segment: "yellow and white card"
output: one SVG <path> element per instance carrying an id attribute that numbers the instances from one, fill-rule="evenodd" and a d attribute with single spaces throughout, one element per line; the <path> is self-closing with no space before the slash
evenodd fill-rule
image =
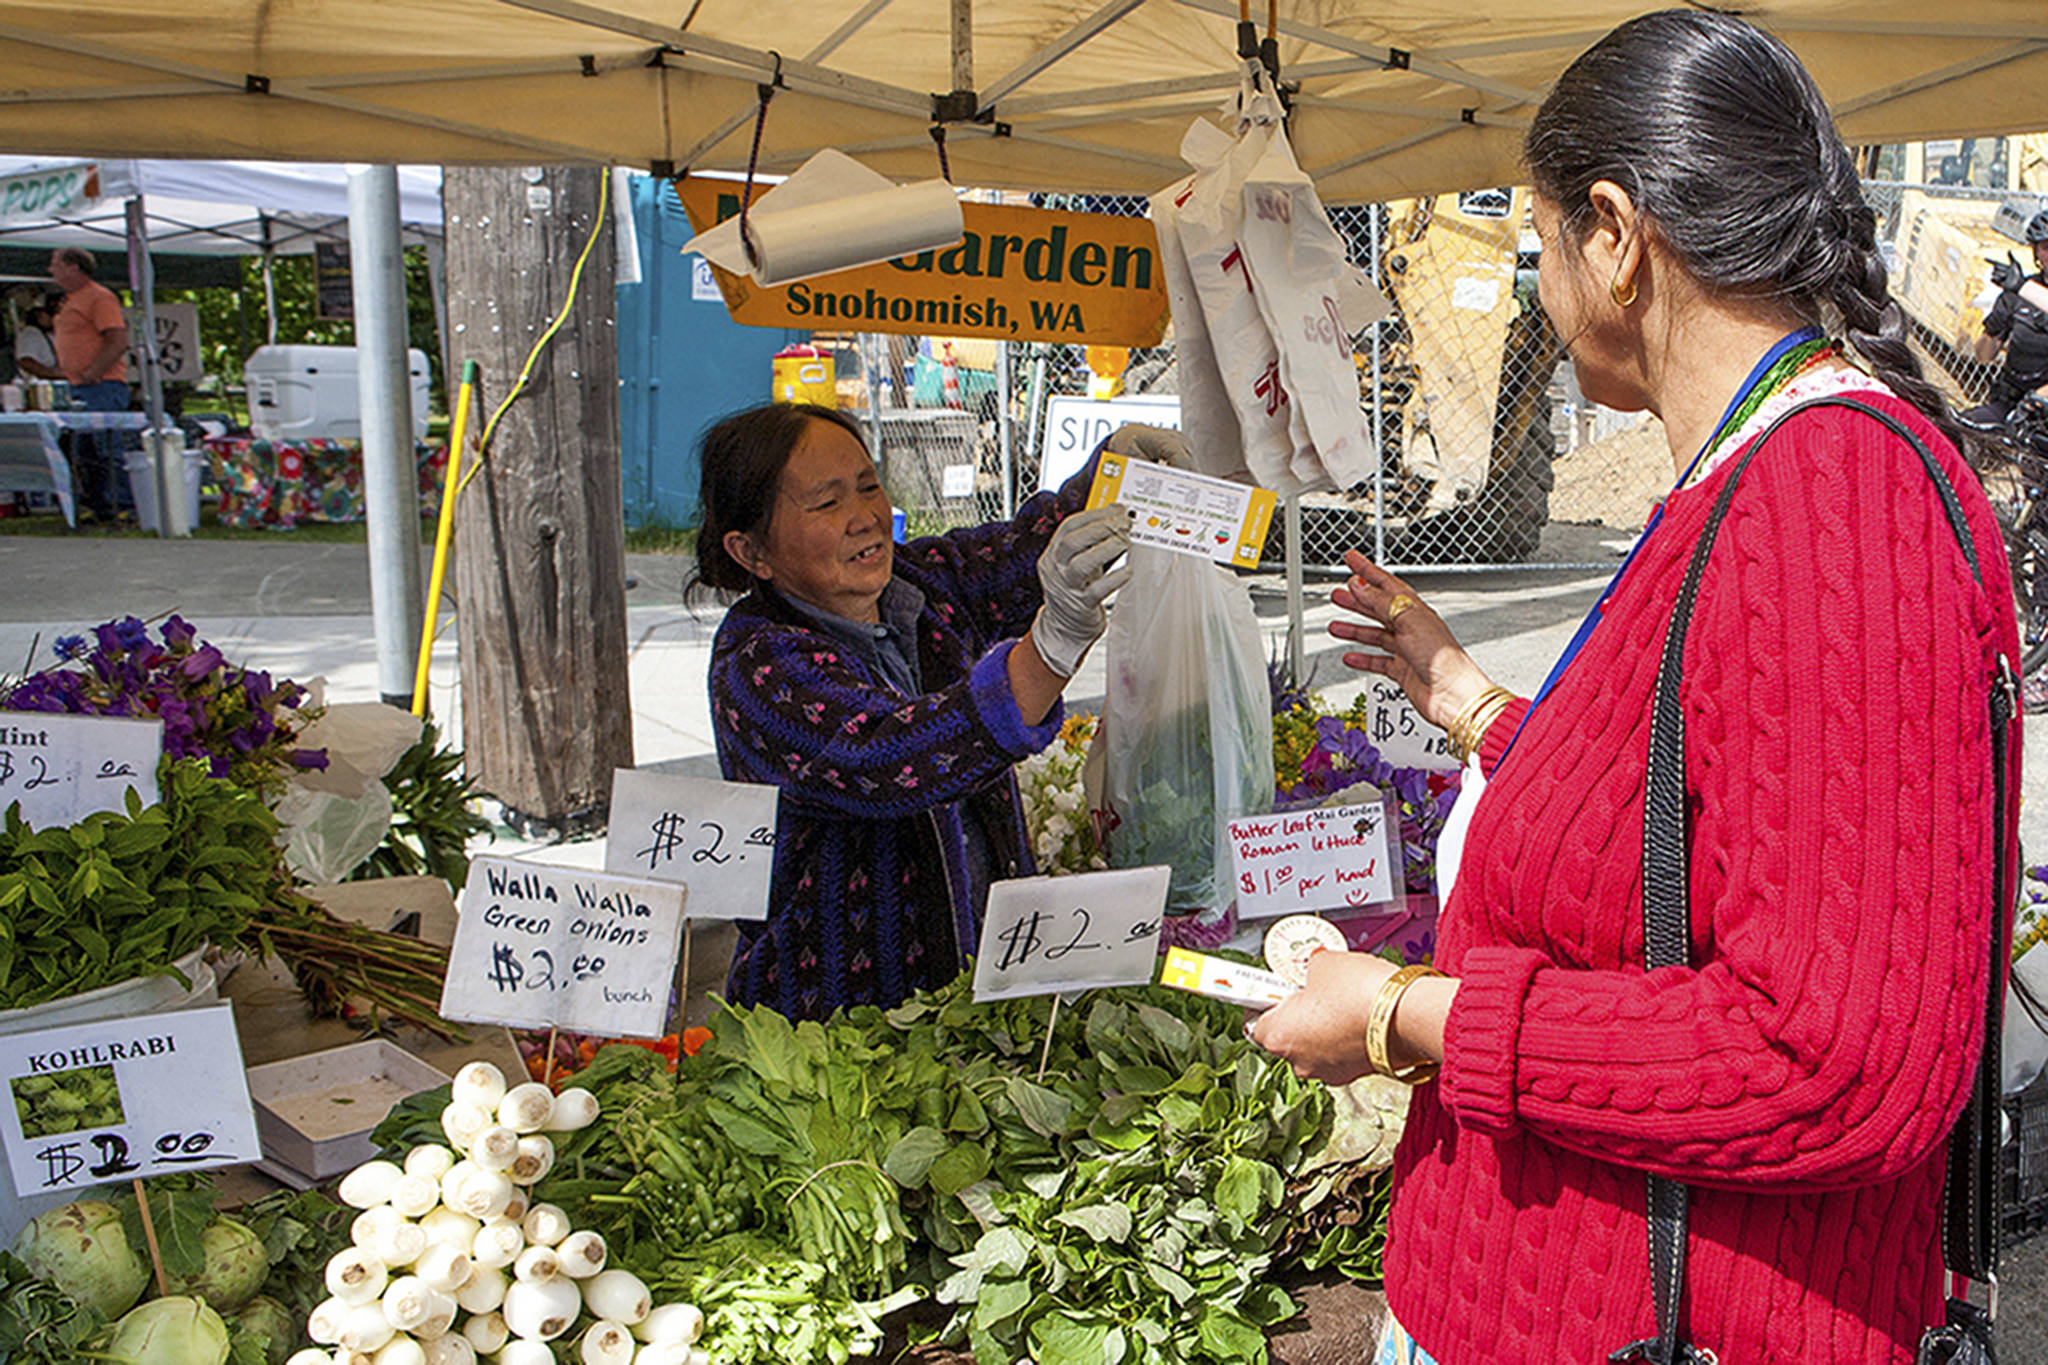
<path id="1" fill-rule="evenodd" d="M 1086 504 L 1090 509 L 1122 502 L 1135 512 L 1132 540 L 1245 568 L 1256 568 L 1277 500 L 1274 492 L 1163 465 L 1104 452 Z"/>

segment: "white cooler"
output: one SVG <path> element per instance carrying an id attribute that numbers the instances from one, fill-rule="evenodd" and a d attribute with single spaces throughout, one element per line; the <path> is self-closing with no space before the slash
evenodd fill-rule
<path id="1" fill-rule="evenodd" d="M 256 438 L 273 441 L 312 439 L 361 439 L 358 388 L 358 353 L 355 347 L 300 345 L 265 345 L 254 350 L 244 368 L 252 430 Z M 430 371 L 426 355 L 417 348 L 407 351 L 414 440 L 423 440 L 428 430 Z"/>

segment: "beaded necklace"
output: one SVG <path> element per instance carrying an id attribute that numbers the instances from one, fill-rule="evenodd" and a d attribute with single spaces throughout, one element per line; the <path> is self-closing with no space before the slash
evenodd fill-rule
<path id="1" fill-rule="evenodd" d="M 1681 476 L 1675 488 L 1685 488 L 1704 475 L 1703 465 L 1730 436 L 1741 430 L 1762 405 L 1801 375 L 1839 354 L 1842 348 L 1839 341 L 1817 337 L 1793 345 L 1747 389 Z"/>
<path id="2" fill-rule="evenodd" d="M 1674 485 L 1674 493 L 1692 482 L 1705 461 L 1727 437 L 1738 431 L 1765 402 L 1801 374 L 1833 354 L 1840 347 L 1808 327 L 1788 334 L 1760 359 L 1730 404 L 1717 428 Z M 1608 586 L 1580 626 L 1529 705 L 1496 766 L 1505 762 L 1522 730 L 1599 624 L 1608 600 L 1637 555 L 1663 520 L 1663 507 L 1660 502 Z"/>

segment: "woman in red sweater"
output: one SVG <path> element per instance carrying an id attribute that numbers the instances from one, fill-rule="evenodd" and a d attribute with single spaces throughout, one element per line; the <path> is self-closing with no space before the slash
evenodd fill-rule
<path id="1" fill-rule="evenodd" d="M 1657 1333 L 1649 1282 L 1644 1173 L 1673 1177 L 1691 1189 L 1684 1333 L 1723 1362 L 1906 1363 L 1943 1304 L 1939 1230 L 1947 1132 L 1966 1102 L 1981 1044 L 1991 936 L 2010 932 L 1991 907 L 1994 858 L 2016 856 L 2015 835 L 1994 808 L 1986 696 L 2016 638 L 2001 538 L 1938 397 L 1917 373 L 1850 158 L 1811 79 L 1779 41 L 1719 12 L 1669 11 L 1631 20 L 1576 60 L 1541 107 L 1528 138 L 1543 298 L 1589 399 L 1662 419 L 1679 482 L 1535 705 L 1495 687 L 1408 586 L 1355 555 L 1335 634 L 1367 648 L 1346 662 L 1394 678 L 1486 775 L 1441 924 L 1436 976 L 1390 983 L 1390 964 L 1362 954 L 1317 955 L 1305 990 L 1257 1020 L 1253 1036 L 1304 1073 L 1343 1082 L 1381 1065 L 1419 1080 L 1398 1159 L 1386 1265 L 1393 1337 L 1383 1358 L 1467 1365 L 1593 1361 Z M 1983 569 L 1975 582 L 1914 450 L 1870 416 L 1831 406 L 1801 413 L 1776 433 L 1745 471 L 1708 560 L 1686 642 L 1682 692 L 1691 918 L 1690 964 L 1645 972 L 1641 868 L 1650 702 L 1664 628 L 1707 514 L 1741 453 L 1771 421 L 1801 400 L 1836 393 L 1860 399 L 1917 432 L 1955 487 Z"/>

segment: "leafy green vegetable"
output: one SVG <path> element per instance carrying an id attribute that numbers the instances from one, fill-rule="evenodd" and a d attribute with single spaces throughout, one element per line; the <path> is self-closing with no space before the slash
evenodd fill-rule
<path id="1" fill-rule="evenodd" d="M 59 1072 L 17 1077 L 10 1084 L 23 1136 L 33 1139 L 69 1132 L 120 1125 L 125 1114 L 112 1066 L 98 1065 Z"/>
<path id="2" fill-rule="evenodd" d="M 700 1302 L 733 1287 L 728 1337 L 706 1336 L 713 1361 L 836 1359 L 864 1350 L 860 1316 L 890 1293 L 935 1296 L 952 1309 L 945 1335 L 987 1361 L 1263 1362 L 1267 1329 L 1296 1311 L 1288 1295 L 1269 1284 L 1291 1208 L 1287 1190 L 1329 1131 L 1329 1096 L 1244 1040 L 1239 1011 L 1182 993 L 1151 989 L 1093 992 L 1085 1008 L 1060 1012 L 1045 1056 L 1050 1000 L 975 1004 L 966 979 L 889 1012 L 856 1008 L 823 1023 L 792 1023 L 769 1010 L 728 1008 L 713 1021 L 713 1040 L 671 1078 L 645 1048 L 607 1047 L 578 1079 L 600 1098 L 601 1120 L 567 1140 L 536 1196 L 601 1220 L 615 1257 L 657 1290 Z M 393 1114 L 378 1139 L 437 1140 L 429 1097 L 414 1114 Z"/>
<path id="3" fill-rule="evenodd" d="M 488 829 L 488 821 L 470 809 L 469 803 L 476 794 L 470 782 L 461 775 L 463 756 L 459 749 L 441 744 L 437 726 L 430 720 L 424 723 L 419 739 L 382 779 L 392 798 L 393 820 L 385 839 L 345 880 L 421 875 L 439 876 L 459 892 L 467 878 L 467 840 Z"/>
<path id="4" fill-rule="evenodd" d="M 162 803 L 145 808 L 131 788 L 125 814 L 97 813 L 72 826 L 31 830 L 11 805 L 0 828 L 0 1009 L 22 1008 L 137 977 L 178 975 L 170 963 L 206 943 L 231 944 L 248 936 L 252 919 L 272 897 L 277 821 L 257 794 L 211 776 L 204 761 L 167 761 L 159 772 Z"/>
<path id="5" fill-rule="evenodd" d="M 242 1207 L 235 1215 L 262 1241 L 270 1266 L 262 1294 L 286 1306 L 297 1323 L 303 1323 L 314 1307 L 325 1298 L 324 1267 L 333 1254 L 350 1244 L 349 1229 L 356 1212 L 317 1192 L 279 1191 Z"/>
<path id="6" fill-rule="evenodd" d="M 149 1202 L 149 1210 L 165 1272 L 172 1277 L 197 1276 L 205 1266 L 204 1232 L 213 1218 L 214 1187 L 205 1176 L 169 1175 L 155 1177 L 142 1184 Z M 122 1228 L 129 1245 L 146 1254 L 147 1243 L 138 1200 L 132 1186 L 109 1187 L 106 1198 L 120 1213 Z"/>
<path id="7" fill-rule="evenodd" d="M 0 1251 L 0 1365 L 72 1365 L 86 1356 L 86 1344 L 105 1327 L 105 1319 L 46 1281 L 35 1278 L 18 1258 Z"/>
<path id="8" fill-rule="evenodd" d="M 689 1253 L 668 1258 L 649 1282 L 659 1297 L 694 1303 L 707 1315 L 699 1346 L 716 1362 L 785 1362 L 802 1365 L 823 1361 L 839 1365 L 854 1357 L 871 1355 L 882 1339 L 881 1318 L 920 1296 L 914 1288 L 875 1300 L 850 1299 L 832 1291 L 829 1269 L 756 1234 L 739 1234 L 707 1242 Z"/>

